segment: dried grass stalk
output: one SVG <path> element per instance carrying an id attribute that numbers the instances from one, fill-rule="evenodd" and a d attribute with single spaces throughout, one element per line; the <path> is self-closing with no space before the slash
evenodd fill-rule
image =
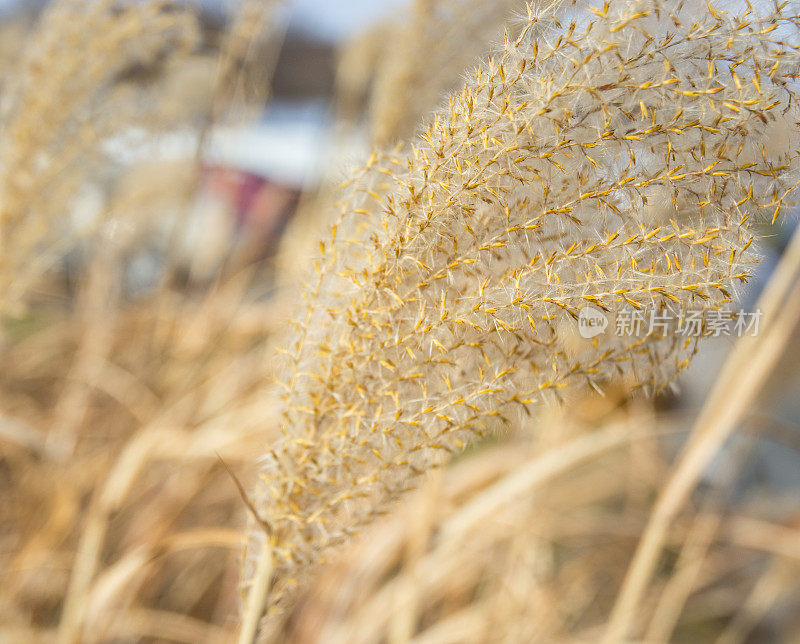
<path id="1" fill-rule="evenodd" d="M 0 315 L 17 309 L 36 280 L 74 245 L 78 236 L 97 231 L 97 222 L 86 232 L 68 220 L 69 207 L 104 158 L 104 145 L 110 135 L 132 126 L 145 127 L 156 124 L 152 107 L 145 106 L 125 86 L 125 78 L 191 50 L 197 39 L 197 24 L 192 14 L 166 0 L 150 0 L 140 3 L 121 3 L 116 0 L 59 0 L 48 5 L 24 50 L 2 117 L 3 138 L 0 153 Z"/>

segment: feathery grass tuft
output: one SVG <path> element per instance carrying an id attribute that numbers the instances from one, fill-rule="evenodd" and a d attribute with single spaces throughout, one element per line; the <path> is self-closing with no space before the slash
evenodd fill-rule
<path id="1" fill-rule="evenodd" d="M 558 2 L 538 13 L 531 6 L 520 32 L 507 35 L 502 49 L 476 68 L 403 157 L 376 153 L 349 186 L 349 196 L 321 251 L 288 352 L 281 440 L 265 454 L 256 499 L 264 528 L 254 525 L 246 565 L 249 629 L 265 608 L 258 599 L 274 579 L 268 604 L 276 607 L 326 553 L 417 482 L 420 476 L 509 415 L 587 385 L 598 388 L 614 374 L 632 374 L 638 384 L 658 390 L 688 365 L 697 339 L 654 332 L 640 338 L 604 334 L 591 341 L 576 340 L 576 316 L 586 304 L 613 313 L 627 307 L 675 312 L 723 307 L 749 275 L 752 219 L 777 217 L 797 178 L 795 75 L 800 58 L 796 43 L 786 34 L 798 26 L 785 5 L 727 13 L 712 6 L 640 0 L 585 9 Z"/>

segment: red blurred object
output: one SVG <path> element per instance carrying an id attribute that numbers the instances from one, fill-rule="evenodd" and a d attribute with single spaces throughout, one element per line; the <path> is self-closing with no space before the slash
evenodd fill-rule
<path id="1" fill-rule="evenodd" d="M 287 223 L 295 211 L 301 192 L 297 187 L 282 184 L 253 173 L 221 166 L 206 166 L 203 172 L 203 192 L 226 204 L 235 220 L 239 239 L 239 250 L 252 260 L 262 259 L 272 253 Z"/>

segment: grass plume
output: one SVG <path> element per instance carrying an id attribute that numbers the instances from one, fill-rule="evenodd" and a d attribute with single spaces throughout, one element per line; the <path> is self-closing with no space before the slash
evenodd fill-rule
<path id="1" fill-rule="evenodd" d="M 689 363 L 695 340 L 655 333 L 640 339 L 605 334 L 592 342 L 574 342 L 574 319 L 585 304 L 609 311 L 625 307 L 675 310 L 722 307 L 748 275 L 752 218 L 777 216 L 796 179 L 794 75 L 800 58 L 790 35 L 798 19 L 778 6 L 762 15 L 752 8 L 729 14 L 711 7 L 640 0 L 582 9 L 559 2 L 540 12 L 531 7 L 520 31 L 506 36 L 503 47 L 475 70 L 402 157 L 376 153 L 349 188 L 351 194 L 322 249 L 289 350 L 281 440 L 265 454 L 255 501 L 270 531 L 253 530 L 246 569 L 274 579 L 270 603 L 276 605 L 321 557 L 415 483 L 429 469 L 510 414 L 587 385 L 599 387 L 614 374 L 632 374 L 638 384 L 661 388 Z"/>

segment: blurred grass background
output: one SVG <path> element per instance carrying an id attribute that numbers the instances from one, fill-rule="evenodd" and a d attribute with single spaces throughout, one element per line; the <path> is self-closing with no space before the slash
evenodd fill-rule
<path id="1" fill-rule="evenodd" d="M 277 434 L 270 342 L 289 316 L 296 281 L 307 264 L 337 184 L 374 143 L 388 145 L 410 134 L 472 61 L 487 51 L 518 2 L 317 2 L 294 3 L 176 3 L 192 22 L 179 25 L 183 48 L 167 43 L 136 51 L 145 36 L 132 37 L 97 102 L 79 101 L 50 143 L 58 154 L 87 115 L 113 116 L 98 137 L 69 162 L 83 169 L 67 182 L 62 173 L 42 184 L 43 229 L 19 264 L 31 268 L 31 281 L 3 312 L 0 356 L 0 642 L 228 642 L 236 637 L 240 605 L 238 573 L 247 510 L 225 465 L 244 481 L 253 480 L 256 458 Z M 629 396 L 628 382 L 509 427 L 471 450 L 350 545 L 344 557 L 328 565 L 270 637 L 286 642 L 515 642 L 598 641 L 657 496 L 734 341 L 723 337 L 709 343 L 674 393 L 652 402 Z M 655 576 L 632 618 L 642 641 L 800 642 L 800 376 L 796 327 L 778 363 L 758 387 L 758 395 L 671 524 Z M 0 39 L 3 134 L 14 132 L 14 99 L 31 69 L 45 29 L 79 62 L 87 40 L 99 36 L 79 24 L 51 26 L 38 20 L 41 3 L 4 3 Z M 762 228 L 760 274 L 742 300 L 751 307 L 788 244 L 796 218 L 786 217 L 784 226 Z M 72 86 L 52 59 L 42 74 L 53 79 L 52 97 Z"/>

